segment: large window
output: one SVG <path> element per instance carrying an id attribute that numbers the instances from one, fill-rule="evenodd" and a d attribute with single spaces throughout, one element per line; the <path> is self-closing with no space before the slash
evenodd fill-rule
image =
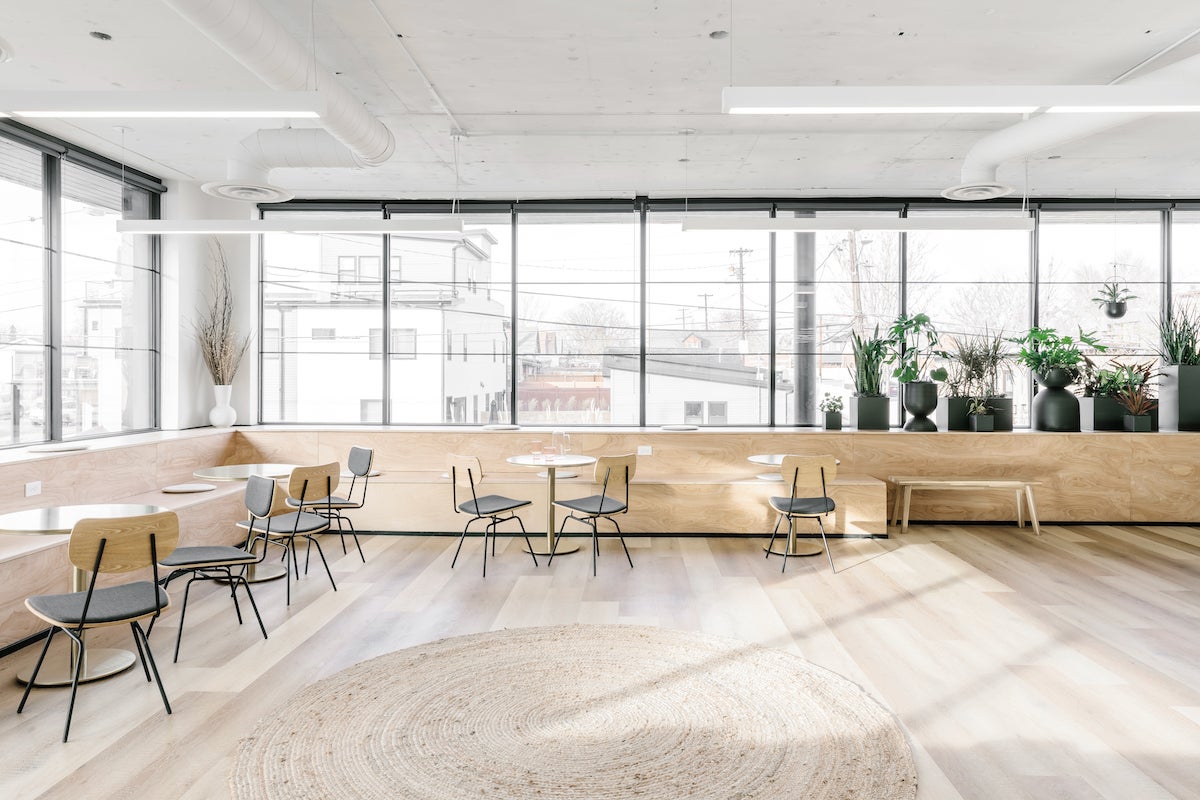
<path id="1" fill-rule="evenodd" d="M 157 424 L 157 267 L 153 239 L 116 233 L 120 219 L 145 219 L 156 215 L 156 197 L 148 190 L 122 179 L 121 171 L 93 168 L 59 155 L 0 138 L 0 260 L 5 272 L 5 288 L 0 301 L 0 445 L 86 437 L 154 428 Z"/>
<path id="2" fill-rule="evenodd" d="M 838 229 L 811 232 L 683 231 L 680 202 L 527 203 L 467 205 L 463 234 L 396 234 L 386 237 L 300 237 L 310 252 L 282 259 L 272 236 L 264 249 L 264 421 L 431 424 L 799 426 L 819 424 L 818 404 L 824 394 L 852 395 L 850 336 L 883 333 L 900 312 L 929 314 L 949 351 L 971 336 L 1018 336 L 1034 324 L 1070 332 L 1093 330 L 1119 360 L 1142 360 L 1155 351 L 1154 323 L 1168 284 L 1177 303 L 1200 298 L 1200 210 L 1092 203 L 1034 203 L 1041 225 L 1035 232 L 955 229 L 906 232 Z M 970 206 L 875 201 L 834 203 L 723 200 L 691 202 L 687 217 L 816 217 L 825 226 L 842 216 L 929 219 L 944 215 L 989 218 L 1027 214 L 1018 204 Z M 1014 367 L 997 388 L 1013 397 L 1016 426 L 1027 426 L 1033 387 L 1026 370 Z M 1092 298 L 1114 279 L 1138 296 L 1122 319 L 1108 318 Z M 308 373 L 326 377 L 329 368 L 349 376 L 317 398 L 321 411 L 303 406 Z M 1163 222 L 1172 218 L 1173 268 L 1167 270 Z M 894 424 L 903 422 L 896 382 L 888 377 Z M 304 324 L 288 323 L 286 313 L 310 315 Z M 410 213 L 399 202 L 386 213 Z"/>

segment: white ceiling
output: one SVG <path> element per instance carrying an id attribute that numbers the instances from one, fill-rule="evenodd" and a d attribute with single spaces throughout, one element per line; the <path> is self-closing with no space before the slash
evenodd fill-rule
<path id="1" fill-rule="evenodd" d="M 275 169 L 271 180 L 303 197 L 445 198 L 456 191 L 450 118 L 438 108 L 403 47 L 436 88 L 462 129 L 460 177 L 462 198 L 737 196 L 932 196 L 959 181 L 960 160 L 977 139 L 1017 121 L 1013 116 L 733 117 L 720 114 L 720 89 L 732 81 L 738 85 L 1104 84 L 1200 28 L 1200 10 L 1183 0 L 1007 0 L 990 4 L 957 0 L 462 0 L 374 0 L 402 41 L 389 34 L 369 0 L 259 0 L 301 42 L 315 45 L 316 62 L 332 72 L 396 135 L 396 155 L 384 166 L 359 170 Z M 159 0 L 6 0 L 0 30 L 14 57 L 0 66 L 0 89 L 265 90 L 266 85 Z M 1199 113 L 1152 117 L 1029 156 L 1027 185 L 1031 196 L 1200 197 Z M 33 126 L 165 178 L 203 182 L 225 178 L 225 160 L 239 140 L 269 121 L 130 120 L 122 148 L 116 120 L 36 120 Z M 1147 72 L 1200 51 L 1199 35 L 1146 68 Z M 1002 165 L 1000 181 L 1026 186 L 1024 161 Z M 683 129 L 692 129 L 685 169 Z M 87 35 L 97 29 L 113 36 L 105 43 Z M 725 39 L 709 38 L 714 30 L 732 31 Z"/>

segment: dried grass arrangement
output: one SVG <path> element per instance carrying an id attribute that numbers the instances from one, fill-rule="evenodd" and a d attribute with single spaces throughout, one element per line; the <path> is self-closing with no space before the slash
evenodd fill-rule
<path id="1" fill-rule="evenodd" d="M 231 385 L 251 342 L 250 334 L 240 337 L 233 323 L 234 299 L 231 290 L 230 274 L 224 251 L 219 243 L 213 242 L 211 246 L 214 267 L 212 271 L 209 304 L 194 325 L 195 334 L 205 363 L 216 385 Z"/>

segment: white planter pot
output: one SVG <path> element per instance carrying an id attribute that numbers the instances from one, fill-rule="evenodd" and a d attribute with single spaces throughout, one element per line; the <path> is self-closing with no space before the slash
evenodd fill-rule
<path id="1" fill-rule="evenodd" d="M 215 405 L 210 411 L 209 416 L 210 423 L 215 427 L 231 427 L 237 419 L 236 411 L 230 404 L 232 385 L 213 385 Z"/>

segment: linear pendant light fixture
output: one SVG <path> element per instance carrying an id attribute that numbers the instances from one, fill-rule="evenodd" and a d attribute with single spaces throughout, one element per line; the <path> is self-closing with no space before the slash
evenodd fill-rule
<path id="1" fill-rule="evenodd" d="M 993 231 L 1033 231 L 1034 219 L 1028 216 L 936 216 L 908 218 L 859 215 L 819 217 L 750 217 L 730 215 L 712 216 L 688 217 L 681 222 L 683 231 L 719 231 L 806 232 L 859 230 L 880 231 L 935 231 L 958 230 Z"/>
<path id="2" fill-rule="evenodd" d="M 388 233 L 460 233 L 464 230 L 462 216 L 405 215 L 386 219 L 307 219 L 300 217 L 280 217 L 258 220 L 209 219 L 187 220 L 120 220 L 116 222 L 116 231 L 120 233 L 147 235 L 185 235 L 299 233 L 381 234 Z"/>
<path id="3" fill-rule="evenodd" d="M 1181 113 L 1200 112 L 1200 87 L 1193 85 L 1159 85 L 1120 84 L 1114 85 L 944 86 L 812 86 L 728 87 L 722 88 L 722 110 L 730 114 L 801 114 L 816 115 L 861 114 L 1025 114 L 1042 109 L 1047 113 L 1105 113 L 1114 112 Z"/>
<path id="4" fill-rule="evenodd" d="M 16 90 L 0 92 L 0 116 L 17 116 L 29 118 L 194 118 L 317 119 L 325 113 L 325 102 L 319 92 L 190 92 L 168 91 L 49 91 Z"/>

